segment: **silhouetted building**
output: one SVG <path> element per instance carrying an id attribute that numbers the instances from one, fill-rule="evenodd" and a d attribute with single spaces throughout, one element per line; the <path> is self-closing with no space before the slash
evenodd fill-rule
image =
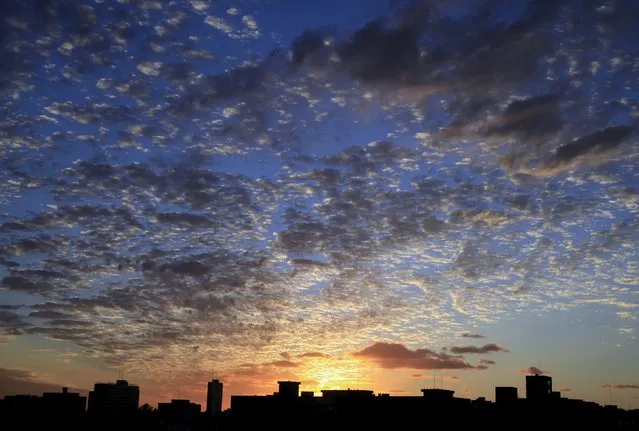
<path id="1" fill-rule="evenodd" d="M 327 400 L 338 400 L 336 399 L 345 400 L 368 399 L 374 397 L 374 391 L 370 390 L 347 389 L 345 390 L 322 390 L 322 397 Z"/>
<path id="2" fill-rule="evenodd" d="M 533 401 L 541 401 L 550 399 L 551 394 L 552 390 L 552 377 L 537 374 L 526 376 L 526 399 Z"/>
<path id="3" fill-rule="evenodd" d="M 279 389 L 278 396 L 284 399 L 297 399 L 299 396 L 299 390 L 300 382 L 290 381 L 278 381 Z"/>
<path id="4" fill-rule="evenodd" d="M 68 392 L 68 387 L 63 387 L 61 393 L 43 393 L 41 404 L 41 410 L 42 414 L 47 415 L 65 416 L 69 417 L 81 415 L 86 412 L 86 397 L 82 396 L 78 393 Z"/>
<path id="5" fill-rule="evenodd" d="M 436 388 L 430 388 L 428 389 L 421 389 L 422 394 L 423 392 L 423 397 L 429 400 L 436 401 L 440 401 L 453 400 L 455 391 L 451 390 L 442 389 Z"/>
<path id="6" fill-rule="evenodd" d="M 509 403 L 516 402 L 518 398 L 518 389 L 515 387 L 495 387 L 495 399 L 496 403 Z"/>
<path id="7" fill-rule="evenodd" d="M 223 383 L 218 380 L 213 380 L 208 382 L 207 393 L 207 402 L 206 411 L 208 415 L 214 415 L 219 414 L 222 410 L 223 387 Z"/>
<path id="8" fill-rule="evenodd" d="M 126 380 L 117 380 L 116 383 L 95 383 L 93 391 L 89 392 L 88 412 L 93 415 L 114 417 L 112 416 L 128 416 L 133 415 L 137 412 L 140 392 L 138 385 L 129 385 Z"/>
<path id="9" fill-rule="evenodd" d="M 33 395 L 6 395 L 2 401 L 2 413 L 9 416 L 18 417 L 37 414 L 41 401 L 40 397 Z"/>
<path id="10" fill-rule="evenodd" d="M 158 403 L 158 414 L 161 419 L 172 424 L 187 424 L 196 420 L 201 412 L 201 406 L 198 404 L 192 403 L 188 400 L 180 399 L 174 399 L 169 403 Z"/>
<path id="11" fill-rule="evenodd" d="M 428 427 L 460 429 L 488 427 L 493 430 L 509 430 L 518 428 L 555 430 L 578 429 L 638 429 L 639 414 L 609 407 L 604 408 L 595 403 L 559 398 L 555 401 L 545 403 L 540 411 L 540 403 L 517 399 L 517 387 L 499 387 L 495 389 L 497 403 L 492 403 L 481 397 L 474 400 L 454 397 L 454 391 L 434 388 L 422 390 L 423 396 L 391 396 L 387 394 L 375 394 L 370 390 L 322 390 L 322 397 L 315 397 L 312 392 L 305 391 L 299 396 L 299 382 L 279 382 L 280 391 L 266 396 L 232 396 L 230 410 L 225 423 L 229 430 L 275 429 L 279 431 L 298 430 L 302 428 L 341 430 L 363 429 L 368 431 L 394 429 L 411 429 L 428 418 Z M 550 378 L 545 376 L 527 376 L 527 394 L 533 394 L 532 399 L 550 400 L 557 392 L 552 392 Z"/>

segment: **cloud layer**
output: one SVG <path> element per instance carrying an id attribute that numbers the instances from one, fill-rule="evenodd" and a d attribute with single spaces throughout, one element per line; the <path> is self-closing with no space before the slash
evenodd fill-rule
<path id="1" fill-rule="evenodd" d="M 391 333 L 393 343 L 377 343 L 355 353 L 385 368 L 473 368 L 461 355 L 505 351 L 496 344 L 451 347 L 450 354 L 404 347 L 444 341 L 516 313 L 597 307 L 617 313 L 618 333 L 631 343 L 636 326 L 639 242 L 636 125 L 639 104 L 635 92 L 639 8 L 633 1 L 515 1 L 478 0 L 453 11 L 447 2 L 416 0 L 338 25 L 310 29 L 301 21 L 293 36 L 270 38 L 281 30 L 261 22 L 250 1 L 227 10 L 202 2 L 36 2 L 12 0 L 1 5 L 0 57 L 6 67 L 0 77 L 0 291 L 7 306 L 0 309 L 0 343 L 27 334 L 75 343 L 88 355 L 134 374 L 162 380 L 181 370 L 196 380 L 212 370 L 244 370 L 245 360 L 286 369 L 320 351 L 333 359 Z"/>

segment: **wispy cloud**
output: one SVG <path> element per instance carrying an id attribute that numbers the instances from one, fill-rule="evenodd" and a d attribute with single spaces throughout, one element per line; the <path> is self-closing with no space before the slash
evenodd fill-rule
<path id="1" fill-rule="evenodd" d="M 604 384 L 603 383 L 602 388 L 606 389 L 625 390 L 627 389 L 632 390 L 639 389 L 639 384 Z"/>
<path id="2" fill-rule="evenodd" d="M 455 354 L 483 354 L 495 352 L 508 352 L 508 349 L 493 343 L 492 343 L 481 346 L 454 346 L 450 347 L 450 351 Z"/>
<path id="3" fill-rule="evenodd" d="M 472 333 L 465 333 L 461 334 L 461 337 L 466 338 L 470 338 L 477 339 L 486 338 L 486 337 L 480 334 Z"/>

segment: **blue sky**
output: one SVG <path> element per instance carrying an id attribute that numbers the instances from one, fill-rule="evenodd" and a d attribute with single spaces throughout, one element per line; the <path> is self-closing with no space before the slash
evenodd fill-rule
<path id="1" fill-rule="evenodd" d="M 3 118 L 0 128 L 0 342 L 4 343 L 0 361 L 5 391 L 59 384 L 82 389 L 122 373 L 142 385 L 143 398 L 153 403 L 175 395 L 175 388 L 201 402 L 205 381 L 214 375 L 224 379 L 228 393 L 270 393 L 277 378 L 295 378 L 311 389 L 360 385 L 387 392 L 417 392 L 436 373 L 463 396 L 492 396 L 493 385 L 522 385 L 524 371 L 533 365 L 551 374 L 566 396 L 637 407 L 637 318 L 639 185 L 637 178 L 635 20 L 639 10 L 629 1 L 458 0 L 364 1 L 140 1 L 122 3 L 84 1 L 72 6 L 53 1 L 48 9 L 13 0 L 0 28 L 0 59 L 7 69 L 0 81 Z"/>

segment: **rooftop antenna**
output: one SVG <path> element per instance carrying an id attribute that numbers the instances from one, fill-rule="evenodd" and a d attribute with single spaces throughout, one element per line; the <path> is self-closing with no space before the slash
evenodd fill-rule
<path id="1" fill-rule="evenodd" d="M 607 387 L 609 388 L 609 400 L 611 404 L 612 402 L 612 393 L 611 386 Z"/>

